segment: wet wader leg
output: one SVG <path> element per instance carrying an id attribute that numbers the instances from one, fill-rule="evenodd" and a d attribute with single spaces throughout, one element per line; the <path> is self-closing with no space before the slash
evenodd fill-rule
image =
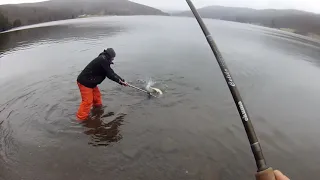
<path id="1" fill-rule="evenodd" d="M 93 90 L 92 88 L 88 88 L 79 83 L 78 82 L 78 86 L 81 94 L 82 100 L 82 101 L 79 108 L 77 115 L 78 120 L 82 121 L 86 120 L 89 116 L 91 108 L 93 104 Z"/>
<path id="2" fill-rule="evenodd" d="M 94 107 L 98 107 L 96 108 L 102 107 L 102 100 L 100 91 L 98 87 L 95 87 L 93 90 L 93 101 Z"/>

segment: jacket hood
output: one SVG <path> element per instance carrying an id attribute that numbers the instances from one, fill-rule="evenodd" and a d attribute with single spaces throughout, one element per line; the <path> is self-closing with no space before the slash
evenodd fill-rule
<path id="1" fill-rule="evenodd" d="M 101 56 L 99 55 L 104 55 L 108 58 L 106 59 L 113 60 L 116 56 L 116 54 L 113 48 L 108 48 L 108 49 L 103 51 L 103 52 L 98 55 Z"/>

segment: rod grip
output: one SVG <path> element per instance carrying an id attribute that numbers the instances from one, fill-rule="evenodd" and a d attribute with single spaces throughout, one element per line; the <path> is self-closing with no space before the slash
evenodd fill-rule
<path id="1" fill-rule="evenodd" d="M 269 168 L 265 170 L 260 172 L 256 173 L 256 180 L 276 180 L 274 172 L 275 171 L 271 168 Z"/>

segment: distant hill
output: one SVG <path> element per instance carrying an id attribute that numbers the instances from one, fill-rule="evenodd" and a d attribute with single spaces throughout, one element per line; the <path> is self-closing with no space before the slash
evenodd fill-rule
<path id="1" fill-rule="evenodd" d="M 295 10 L 276 10 L 272 9 L 262 10 L 258 10 L 247 8 L 221 7 L 223 6 L 211 6 L 207 7 L 201 8 L 198 10 L 202 17 L 207 18 L 219 19 L 223 20 L 255 24 L 269 27 L 273 28 L 286 29 L 290 29 L 295 32 L 300 34 L 307 35 L 310 33 L 320 34 L 320 15 L 308 12 L 301 11 Z M 182 12 L 173 14 L 175 16 L 193 16 L 192 11 L 186 11 Z"/>
<path id="2" fill-rule="evenodd" d="M 52 0 L 43 2 L 12 5 L 0 5 L 0 32 L 1 30 L 1 14 L 8 18 L 9 22 L 13 25 L 14 21 L 16 21 L 17 25 L 27 25 L 51 21 L 59 20 L 76 18 L 82 15 L 167 15 L 167 14 L 157 9 L 151 7 L 136 3 L 126 0 Z M 16 20 L 20 20 L 19 24 Z"/>
<path id="3" fill-rule="evenodd" d="M 172 9 L 165 8 L 161 8 L 160 10 L 166 13 L 172 14 L 176 14 L 184 11 L 180 10 Z"/>

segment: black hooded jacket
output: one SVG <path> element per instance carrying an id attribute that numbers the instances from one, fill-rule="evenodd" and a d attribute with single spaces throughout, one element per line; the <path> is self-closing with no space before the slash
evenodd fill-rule
<path id="1" fill-rule="evenodd" d="M 86 87 L 91 88 L 95 88 L 97 85 L 102 83 L 105 79 L 107 77 L 111 80 L 112 80 L 120 84 L 120 81 L 124 81 L 120 76 L 116 74 L 110 66 L 112 63 L 111 59 L 113 59 L 115 55 L 109 55 L 107 51 L 104 51 L 96 58 L 88 64 L 78 77 L 77 81 Z"/>

